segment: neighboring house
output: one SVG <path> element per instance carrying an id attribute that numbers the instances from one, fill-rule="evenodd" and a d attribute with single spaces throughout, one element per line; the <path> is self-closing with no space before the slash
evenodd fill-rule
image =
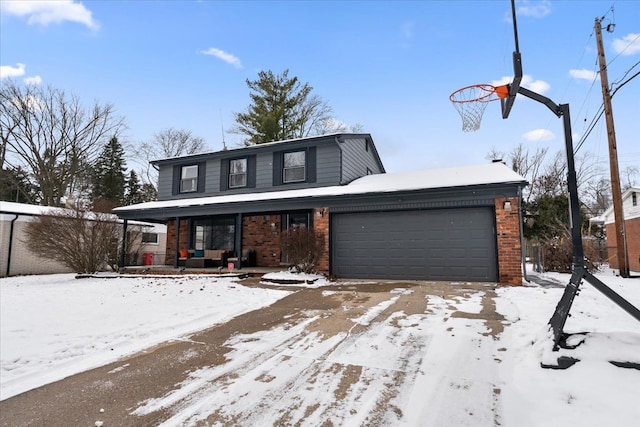
<path id="1" fill-rule="evenodd" d="M 41 257 L 31 252 L 27 247 L 25 231 L 28 223 L 38 216 L 55 214 L 58 208 L 0 201 L 0 277 L 33 274 L 44 274 L 67 273 L 73 272 L 65 266 L 55 261 Z M 166 225 L 142 223 L 136 222 L 138 232 L 132 237 L 134 241 L 132 245 L 138 254 L 136 258 L 136 264 L 142 264 L 145 259 L 153 263 L 160 259 L 164 262 L 166 243 Z"/>
<path id="2" fill-rule="evenodd" d="M 167 264 L 178 267 L 181 251 L 226 250 L 230 254 L 238 254 L 249 248 L 256 252 L 256 266 L 275 267 L 288 265 L 286 257 L 280 250 L 280 235 L 287 230 L 299 227 L 313 229 L 325 236 L 325 250 L 318 267 L 321 272 L 338 277 L 361 278 L 490 281 L 518 284 L 522 283 L 519 196 L 526 181 L 502 163 L 448 169 L 386 174 L 370 134 L 335 134 L 251 146 L 242 148 L 154 161 L 152 165 L 159 170 L 158 201 L 117 208 L 113 211 L 122 219 L 163 222 L 168 225 Z"/>
<path id="3" fill-rule="evenodd" d="M 624 221 L 624 228 L 629 269 L 636 272 L 640 272 L 640 187 L 635 186 L 626 190 L 622 195 L 622 206 Z M 614 269 L 619 269 L 617 254 L 617 244 L 615 228 L 615 221 L 613 207 L 612 205 L 602 215 L 606 229 L 608 256 L 610 267 Z"/>

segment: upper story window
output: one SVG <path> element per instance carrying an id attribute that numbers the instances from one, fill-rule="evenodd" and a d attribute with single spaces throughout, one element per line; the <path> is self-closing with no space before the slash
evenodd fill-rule
<path id="1" fill-rule="evenodd" d="M 229 188 L 247 187 L 247 158 L 239 159 L 230 160 L 229 165 Z"/>
<path id="2" fill-rule="evenodd" d="M 181 170 L 180 191 L 181 193 L 190 192 L 197 192 L 198 170 L 198 165 L 190 165 L 188 166 L 182 166 Z"/>
<path id="3" fill-rule="evenodd" d="M 637 206 L 637 194 L 636 192 L 632 192 L 632 204 L 633 206 Z"/>
<path id="4" fill-rule="evenodd" d="M 285 183 L 305 181 L 306 151 L 297 151 L 295 152 L 290 152 L 284 153 L 283 176 L 283 182 Z"/>

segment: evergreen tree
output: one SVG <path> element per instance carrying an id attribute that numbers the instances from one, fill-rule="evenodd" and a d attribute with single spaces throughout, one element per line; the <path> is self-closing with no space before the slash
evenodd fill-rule
<path id="1" fill-rule="evenodd" d="M 97 160 L 92 169 L 92 184 L 91 199 L 94 205 L 94 209 L 100 211 L 108 211 L 114 207 L 122 205 L 124 201 L 126 179 L 125 174 L 126 168 L 123 148 L 116 137 L 112 137 L 106 145 Z"/>
<path id="2" fill-rule="evenodd" d="M 315 95 L 311 95 L 312 87 L 307 83 L 301 84 L 297 77 L 289 78 L 287 69 L 280 75 L 274 75 L 272 71 L 262 71 L 258 73 L 258 79 L 253 81 L 247 79 L 246 83 L 251 91 L 250 96 L 252 102 L 244 113 L 235 113 L 236 128 L 232 131 L 236 133 L 247 135 L 246 145 L 255 144 L 281 140 L 304 137 L 313 132 L 320 132 L 331 118 L 330 114 L 332 110 L 328 104 Z"/>
<path id="3" fill-rule="evenodd" d="M 157 200 L 157 191 L 154 185 L 153 185 L 149 183 L 144 183 L 142 186 L 142 202 L 146 202 L 153 201 Z"/>
<path id="4" fill-rule="evenodd" d="M 144 200 L 141 183 L 135 171 L 131 170 L 128 178 L 126 182 L 126 189 L 124 199 L 124 205 L 130 205 L 140 203 L 142 203 Z"/>
<path id="5" fill-rule="evenodd" d="M 34 204 L 38 204 L 40 199 L 37 186 L 33 184 L 27 172 L 20 167 L 15 168 L 9 168 L 0 170 L 0 200 L 22 203 Z"/>

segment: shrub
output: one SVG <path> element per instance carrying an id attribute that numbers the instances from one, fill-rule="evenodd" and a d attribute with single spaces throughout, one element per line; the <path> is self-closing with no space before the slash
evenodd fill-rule
<path id="1" fill-rule="evenodd" d="M 90 212 L 77 207 L 73 209 L 60 209 L 51 214 L 39 216 L 28 224 L 26 231 L 27 238 L 26 242 L 30 250 L 39 256 L 57 261 L 78 273 L 93 273 L 102 269 L 107 266 L 113 267 L 117 259 L 120 226 L 111 215 Z"/>
<path id="2" fill-rule="evenodd" d="M 297 273 L 315 273 L 318 262 L 324 250 L 324 236 L 312 230 L 302 228 L 300 229 L 292 229 L 285 232 L 281 238 L 281 249 L 288 257 L 289 262 Z"/>
<path id="3" fill-rule="evenodd" d="M 573 247 L 571 237 L 565 233 L 562 237 L 551 239 L 543 244 L 542 252 L 543 264 L 545 271 L 549 271 L 565 273 L 571 273 L 573 261 Z M 593 272 L 598 270 L 599 266 L 597 250 L 593 245 L 583 243 L 585 255 L 585 265 L 588 271 Z"/>

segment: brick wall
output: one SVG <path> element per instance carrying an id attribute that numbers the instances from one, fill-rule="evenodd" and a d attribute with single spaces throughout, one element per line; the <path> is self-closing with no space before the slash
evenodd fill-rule
<path id="1" fill-rule="evenodd" d="M 628 261 L 630 270 L 636 272 L 640 271 L 640 218 L 637 218 L 625 221 L 625 229 Z M 606 225 L 608 258 L 611 269 L 619 269 L 617 254 L 617 242 L 614 223 Z"/>
<path id="2" fill-rule="evenodd" d="M 280 247 L 281 215 L 259 215 L 257 216 L 245 216 L 243 219 L 243 226 L 242 243 L 243 249 L 254 249 L 256 252 L 256 262 L 257 266 L 268 267 L 277 267 L 280 265 L 281 253 Z"/>
<path id="3" fill-rule="evenodd" d="M 319 273 L 329 274 L 329 242 L 330 238 L 329 233 L 329 208 L 318 208 L 313 211 L 314 221 L 314 232 L 323 234 L 324 238 L 324 250 L 318 264 L 317 269 Z"/>
<path id="4" fill-rule="evenodd" d="M 166 250 L 165 265 L 173 265 L 176 251 L 175 243 L 176 239 L 176 221 L 171 219 L 167 224 Z M 180 249 L 187 249 L 187 241 L 188 229 L 186 220 L 180 220 Z"/>
<path id="5" fill-rule="evenodd" d="M 495 200 L 498 260 L 499 282 L 503 284 L 522 285 L 522 267 L 520 231 L 520 225 L 518 211 L 518 198 L 499 198 Z M 508 200 L 511 204 L 510 210 L 505 210 L 504 205 Z"/>

